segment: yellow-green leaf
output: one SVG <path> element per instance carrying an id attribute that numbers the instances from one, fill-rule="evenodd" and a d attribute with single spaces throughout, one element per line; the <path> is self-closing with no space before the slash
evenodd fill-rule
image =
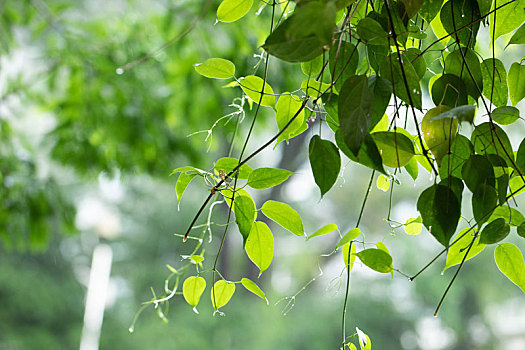
<path id="1" fill-rule="evenodd" d="M 216 310 L 226 305 L 229 301 L 233 295 L 235 291 L 235 284 L 231 282 L 228 282 L 224 280 L 219 280 L 213 285 L 211 292 L 211 297 L 213 308 Z"/>
<path id="2" fill-rule="evenodd" d="M 466 254 L 467 250 L 473 239 L 473 235 L 476 231 L 473 230 L 469 233 L 461 237 L 468 229 L 468 228 L 459 232 L 453 243 L 448 251 L 446 260 L 446 264 L 442 272 L 455 265 L 460 264 Z M 485 248 L 485 244 L 479 244 L 480 236 L 478 235 L 475 239 L 473 245 L 468 254 L 465 261 L 471 259 L 477 255 Z"/>
<path id="3" fill-rule="evenodd" d="M 294 173 L 285 169 L 271 168 L 257 168 L 249 175 L 247 185 L 255 189 L 263 189 L 272 187 L 278 185 L 286 180 Z"/>
<path id="4" fill-rule="evenodd" d="M 261 290 L 259 286 L 249 279 L 247 278 L 242 278 L 241 283 L 246 289 L 257 296 L 266 301 L 268 305 L 268 301 L 266 297 L 264 292 Z"/>
<path id="5" fill-rule="evenodd" d="M 268 83 L 267 81 L 265 84 L 263 79 L 257 76 L 250 75 L 245 77 L 240 82 L 241 87 L 245 93 L 253 102 L 258 103 L 260 102 L 261 106 L 272 106 L 275 104 L 275 100 L 274 91 Z M 262 100 L 261 99 L 261 91 L 263 91 L 263 84 L 264 86 L 264 90 Z"/>
<path id="6" fill-rule="evenodd" d="M 376 184 L 377 188 L 383 191 L 383 192 L 387 192 L 389 190 L 390 186 L 390 182 L 389 178 L 382 174 L 378 176 Z"/>
<path id="7" fill-rule="evenodd" d="M 230 61 L 225 59 L 219 58 L 211 58 L 203 62 L 194 66 L 196 71 L 200 74 L 206 77 L 211 78 L 220 79 L 224 79 L 233 78 L 235 71 L 235 65 Z"/>
<path id="8" fill-rule="evenodd" d="M 336 248 L 338 248 L 349 242 L 353 240 L 361 234 L 361 230 L 358 228 L 353 228 L 344 235 L 336 246 Z"/>
<path id="9" fill-rule="evenodd" d="M 267 225 L 263 222 L 258 221 L 253 224 L 246 242 L 245 247 L 246 252 L 251 261 L 258 267 L 261 273 L 269 267 L 273 259 L 274 247 L 274 239 L 271 231 Z"/>
<path id="10" fill-rule="evenodd" d="M 219 6 L 217 13 L 217 19 L 220 21 L 229 23 L 234 22 L 246 15 L 251 8 L 253 4 L 253 0 L 223 0 Z"/>
<path id="11" fill-rule="evenodd" d="M 271 200 L 267 200 L 263 205 L 261 209 L 264 215 L 292 233 L 296 235 L 300 236 L 304 235 L 304 230 L 302 220 L 298 213 L 288 205 L 284 203 Z"/>
<path id="12" fill-rule="evenodd" d="M 190 276 L 184 281 L 183 286 L 183 295 L 187 303 L 191 306 L 195 308 L 199 302 L 200 298 L 204 291 L 206 286 L 206 282 L 204 278 L 196 276 Z M 196 309 L 193 310 L 196 311 Z"/>
<path id="13" fill-rule="evenodd" d="M 338 231 L 338 226 L 335 224 L 327 224 L 319 229 L 315 232 L 309 236 L 308 236 L 307 240 L 311 239 L 311 238 L 323 235 L 336 231 Z"/>
<path id="14" fill-rule="evenodd" d="M 404 225 L 404 229 L 407 234 L 410 235 L 417 235 L 421 233 L 422 229 L 422 220 L 421 216 L 416 217 L 418 218 L 411 218 L 407 219 Z"/>
<path id="15" fill-rule="evenodd" d="M 495 260 L 499 270 L 525 293 L 525 262 L 522 253 L 518 247 L 511 243 L 504 243 L 495 248 Z"/>

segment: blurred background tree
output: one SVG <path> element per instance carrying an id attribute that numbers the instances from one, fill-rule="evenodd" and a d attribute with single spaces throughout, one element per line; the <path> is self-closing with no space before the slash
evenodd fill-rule
<path id="1" fill-rule="evenodd" d="M 227 317 L 211 317 L 211 301 L 204 297 L 200 315 L 195 315 L 185 303 L 173 303 L 168 324 L 161 323 L 152 308 L 143 313 L 131 335 L 127 330 L 140 303 L 151 298 L 150 288 L 162 290 L 166 264 L 176 266 L 188 251 L 172 233 L 182 233 L 207 192 L 194 186 L 178 214 L 171 169 L 187 163 L 206 169 L 226 154 L 237 120 L 219 119 L 237 110 L 232 104 L 242 93 L 195 74 L 193 65 L 213 56 L 233 60 L 238 70 L 250 75 L 258 69 L 260 46 L 267 34 L 268 11 L 244 18 L 242 27 L 215 23 L 216 1 L 122 1 L 2 0 L 0 4 L 0 187 L 0 349 L 71 349 L 79 345 L 87 281 L 93 248 L 100 242 L 111 244 L 114 254 L 110 291 L 101 338 L 101 349 L 193 348 L 250 349 L 333 349 L 339 346 L 343 262 L 340 256 L 319 257 L 332 249 L 315 241 L 298 243 L 279 230 L 275 264 L 262 281 L 270 302 L 269 306 L 247 293 L 239 293 L 226 309 Z M 525 342 L 524 300 L 519 288 L 498 288 L 505 280 L 493 264 L 467 265 L 437 320 L 430 317 L 446 281 L 435 277 L 442 268 L 437 266 L 412 284 L 358 270 L 350 298 L 349 320 L 370 334 L 375 349 L 523 349 Z M 278 164 L 297 173 L 288 184 L 262 194 L 266 198 L 287 197 L 302 213 L 308 233 L 336 219 L 340 227 L 350 228 L 356 218 L 369 175 L 365 169 L 348 169 L 340 181 L 341 191 L 331 191 L 319 204 L 308 165 L 303 137 L 263 154 L 260 164 Z M 363 229 L 379 239 L 386 237 L 404 269 L 414 271 L 438 250 L 428 247 L 429 237 L 414 239 L 374 217 L 363 221 Z M 287 65 L 274 61 L 270 74 L 273 88 L 288 92 L 303 79 Z M 253 272 L 249 260 L 237 249 L 228 249 L 221 262 L 222 270 L 233 277 Z M 417 191 L 399 190 L 393 198 L 392 216 L 402 222 L 416 213 L 415 207 L 407 207 L 407 201 L 414 203 Z M 149 53 L 181 33 L 196 17 L 200 21 L 188 34 L 150 59 L 124 71 L 118 68 Z M 385 218 L 389 210 L 388 195 L 374 188 L 368 206 Z M 273 131 L 272 119 L 264 116 L 256 137 L 264 141 Z M 278 300 L 296 293 L 316 275 L 317 279 L 294 299 Z M 241 240 L 232 237 L 227 246 L 240 246 Z M 240 123 L 240 134 L 246 134 L 249 123 Z M 246 114 L 254 113 L 247 105 L 243 107 Z M 217 250 L 215 239 L 209 257 Z M 199 12 L 212 4 L 200 19 Z M 481 259 L 492 259 L 487 251 Z"/>

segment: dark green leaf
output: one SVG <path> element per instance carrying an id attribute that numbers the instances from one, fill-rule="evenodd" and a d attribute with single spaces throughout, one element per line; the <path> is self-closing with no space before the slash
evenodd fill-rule
<path id="1" fill-rule="evenodd" d="M 310 163 L 316 184 L 317 184 L 321 191 L 321 197 L 334 185 L 338 177 L 341 165 L 341 161 L 338 148 L 331 142 L 327 140 L 322 140 L 318 135 L 314 135 L 310 141 L 309 146 L 309 157 Z"/>
<path id="2" fill-rule="evenodd" d="M 406 136 L 398 132 L 384 131 L 386 132 L 376 132 L 371 134 L 372 137 L 380 152 L 384 164 L 393 168 L 405 166 L 412 158 L 415 154 L 413 142 Z"/>
<path id="3" fill-rule="evenodd" d="M 496 187 L 498 195 L 499 204 L 501 205 L 505 203 L 507 200 L 506 195 L 507 197 L 507 192 L 509 185 L 509 176 L 508 174 L 504 174 L 496 178 Z"/>
<path id="4" fill-rule="evenodd" d="M 419 82 L 419 77 L 413 65 L 407 60 L 403 61 L 402 65 L 399 64 L 399 60 L 396 54 L 391 54 L 387 59 L 382 62 L 380 68 L 380 72 L 382 77 L 390 81 L 394 85 L 395 83 L 395 94 L 402 100 L 418 109 L 422 110 L 422 97 L 421 88 Z M 405 74 L 403 75 L 402 69 L 404 69 Z M 405 82 L 404 75 L 406 78 L 406 85 Z"/>
<path id="5" fill-rule="evenodd" d="M 450 34 L 457 32 L 453 37 L 457 37 L 461 44 L 473 47 L 476 42 L 476 39 L 480 24 L 477 20 L 480 18 L 480 13 L 478 3 L 476 0 L 448 0 L 443 6 L 440 13 L 440 18 L 446 32 Z M 465 26 L 465 28 L 459 29 Z"/>
<path id="6" fill-rule="evenodd" d="M 417 203 L 417 208 L 421 215 L 424 225 L 435 238 L 443 245 L 447 247 L 451 238 L 455 232 L 460 216 L 461 208 L 457 197 L 451 189 L 442 185 L 433 185 L 425 190 L 420 196 Z"/>
<path id="7" fill-rule="evenodd" d="M 383 29 L 390 31 L 390 27 L 388 23 L 390 23 L 390 18 L 392 18 L 393 23 L 395 32 L 397 35 L 397 42 L 404 46 L 408 38 L 408 33 L 406 27 L 408 23 L 408 16 L 405 15 L 405 10 L 403 2 L 390 2 L 390 14 L 386 6 L 383 6 L 381 10 L 381 16 L 385 19 L 387 19 L 387 26 Z M 389 45 L 396 46 L 392 39 Z"/>
<path id="8" fill-rule="evenodd" d="M 392 257 L 385 251 L 380 249 L 371 248 L 363 250 L 356 254 L 363 263 L 370 268 L 378 272 L 383 273 L 388 273 L 393 271 L 392 261 Z"/>
<path id="9" fill-rule="evenodd" d="M 485 156 L 479 155 L 472 155 L 464 164 L 462 168 L 462 177 L 465 182 L 466 186 L 474 193 L 480 186 L 485 185 L 495 187 L 495 176 L 493 167 L 491 163 Z"/>
<path id="10" fill-rule="evenodd" d="M 440 10 L 444 0 L 425 0 L 420 10 L 420 15 L 424 18 L 427 23 L 429 23 L 436 17 Z"/>
<path id="11" fill-rule="evenodd" d="M 403 63 L 409 61 L 413 66 L 419 78 L 420 81 L 424 76 L 427 70 L 427 68 L 424 56 L 418 56 L 421 54 L 421 50 L 414 48 L 409 48 L 402 52 Z"/>
<path id="12" fill-rule="evenodd" d="M 450 154 L 446 154 L 443 158 L 441 164 L 439 168 L 439 174 L 442 179 L 451 176 L 462 179 L 461 170 L 462 172 L 462 167 L 465 161 L 470 158 L 474 151 L 473 145 L 468 138 L 462 135 L 458 134 L 452 142 L 450 149 Z"/>
<path id="13" fill-rule="evenodd" d="M 510 227 L 503 218 L 499 218 L 487 224 L 483 229 L 481 233 L 480 243 L 485 244 L 493 244 L 498 242 L 502 240 L 507 237 L 510 232 Z"/>
<path id="14" fill-rule="evenodd" d="M 433 84 L 431 90 L 431 94 L 434 104 L 439 105 L 445 105 L 450 107 L 454 107 L 468 104 L 466 85 L 460 78 L 451 74 L 444 74 L 437 79 Z"/>
<path id="15" fill-rule="evenodd" d="M 502 106 L 504 107 L 499 107 L 493 110 L 491 114 L 492 119 L 496 122 L 501 125 L 508 125 L 513 123 L 520 118 L 520 114 L 519 110 L 515 107 L 509 106 Z"/>
<path id="16" fill-rule="evenodd" d="M 255 204 L 251 197 L 241 195 L 234 198 L 234 211 L 236 219 L 237 224 L 240 232 L 243 237 L 244 244 L 246 244 L 246 239 L 248 238 L 257 214 Z"/>
<path id="17" fill-rule="evenodd" d="M 476 153 L 481 154 L 496 154 L 504 159 L 509 167 L 512 167 L 514 162 L 514 153 L 509 139 L 504 130 L 495 124 L 491 124 L 487 122 L 476 126 L 471 136 L 471 139 Z"/>
<path id="18" fill-rule="evenodd" d="M 343 139 L 350 150 L 357 156 L 361 145 L 364 141 L 365 137 L 368 133 L 372 115 L 374 97 L 372 91 L 369 86 L 367 77 L 363 75 L 361 76 L 354 76 L 346 80 L 342 88 L 338 101 L 338 114 L 341 133 Z"/>
<path id="19" fill-rule="evenodd" d="M 376 75 L 371 75 L 368 79 L 369 86 L 373 93 L 373 106 L 372 115 L 369 127 L 369 132 L 373 129 L 381 119 L 385 113 L 391 98 L 392 94 L 392 87 L 391 83 L 387 80 L 381 77 Z"/>
<path id="20" fill-rule="evenodd" d="M 458 178 L 451 176 L 440 181 L 439 185 L 441 185 L 447 187 L 451 190 L 452 190 L 458 200 L 458 201 L 461 205 L 462 200 L 462 196 L 464 188 L 464 185 L 462 180 Z"/>
<path id="21" fill-rule="evenodd" d="M 214 167 L 217 172 L 223 171 L 226 175 L 232 170 L 239 164 L 239 160 L 235 158 L 227 157 L 218 159 Z M 253 170 L 251 167 L 244 163 L 240 168 L 238 172 L 238 179 L 247 179 L 249 175 Z M 233 177 L 236 175 L 234 174 L 231 176 Z"/>
<path id="22" fill-rule="evenodd" d="M 300 236 L 304 235 L 304 231 L 303 224 L 301 218 L 298 213 L 287 204 L 271 200 L 267 200 L 263 205 L 261 209 L 264 215 L 292 233 L 296 235 Z"/>
<path id="23" fill-rule="evenodd" d="M 405 9 L 406 13 L 408 16 L 408 18 L 413 18 L 420 10 L 425 1 L 426 0 L 401 0 L 401 2 L 405 5 Z"/>
<path id="24" fill-rule="evenodd" d="M 463 47 L 450 53 L 445 60 L 445 73 L 454 75 L 460 78 L 464 82 L 468 94 L 476 100 L 479 98 L 483 88 L 484 82 L 479 59 L 477 54 L 473 50 Z M 462 59 L 464 55 L 465 60 Z"/>
<path id="25" fill-rule="evenodd" d="M 514 107 L 518 102 L 520 102 L 525 96 L 525 65 L 521 65 L 519 62 L 514 62 L 511 66 L 509 70 L 508 84 L 510 99 Z"/>
<path id="26" fill-rule="evenodd" d="M 472 199 L 472 208 L 475 220 L 476 220 L 478 227 L 481 227 L 483 223 L 487 221 L 491 215 L 496 206 L 498 202 L 498 196 L 496 191 L 494 187 L 486 184 L 481 184 L 476 190 L 473 194 Z"/>
<path id="27" fill-rule="evenodd" d="M 329 52 L 329 64 L 330 72 L 333 81 L 336 81 L 335 86 L 338 91 L 341 91 L 343 84 L 346 80 L 354 75 L 359 63 L 359 53 L 355 45 L 345 41 L 341 41 L 339 46 L 337 39 L 335 46 L 334 44 Z"/>
<path id="28" fill-rule="evenodd" d="M 494 105 L 498 107 L 505 106 L 507 103 L 508 97 L 507 76 L 505 68 L 502 62 L 498 59 L 489 58 L 483 61 L 481 65 L 481 69 L 483 78 L 483 94 L 492 101 Z"/>
<path id="29" fill-rule="evenodd" d="M 378 45 L 382 46 L 384 45 L 388 45 L 388 35 L 381 25 L 373 19 L 369 17 L 365 17 L 358 22 L 357 28 L 357 32 L 359 36 L 362 41 L 369 45 Z"/>
<path id="30" fill-rule="evenodd" d="M 516 164 L 523 175 L 524 173 L 525 175 L 525 138 L 524 138 L 521 143 L 518 149 L 516 156 Z"/>
<path id="31" fill-rule="evenodd" d="M 285 169 L 269 168 L 259 168 L 251 172 L 248 178 L 247 185 L 255 189 L 260 189 L 269 188 L 278 185 L 286 180 L 294 173 Z"/>
<path id="32" fill-rule="evenodd" d="M 357 157 L 351 152 L 344 142 L 341 135 L 340 130 L 337 130 L 335 134 L 336 143 L 342 152 L 353 161 L 363 165 L 371 169 L 376 170 L 384 174 L 387 174 L 383 166 L 382 159 L 379 151 L 374 141 L 370 135 L 366 135 L 365 140 L 360 149 Z"/>
<path id="33" fill-rule="evenodd" d="M 312 1 L 302 6 L 296 7 L 294 13 L 290 18 L 291 23 L 290 24 L 287 33 L 291 39 L 297 39 L 307 37 L 314 34 L 320 41 L 326 45 L 330 45 L 335 27 L 336 11 L 335 5 L 332 1 L 328 2 L 324 1 Z"/>
<path id="34" fill-rule="evenodd" d="M 517 234 L 521 237 L 525 238 L 525 224 L 522 224 L 517 227 Z"/>

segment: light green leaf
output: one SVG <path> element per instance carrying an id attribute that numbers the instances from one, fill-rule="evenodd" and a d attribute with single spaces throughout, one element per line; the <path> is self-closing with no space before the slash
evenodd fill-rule
<path id="1" fill-rule="evenodd" d="M 223 0 L 219 6 L 217 13 L 217 19 L 220 21 L 229 23 L 234 22 L 246 15 L 251 8 L 253 4 L 253 0 Z"/>
<path id="2" fill-rule="evenodd" d="M 256 283 L 247 278 L 242 278 L 241 283 L 246 289 L 257 296 L 266 301 L 267 305 L 268 304 L 268 300 L 265 295 L 265 294 Z"/>
<path id="3" fill-rule="evenodd" d="M 228 282 L 224 280 L 219 280 L 213 285 L 211 292 L 211 297 L 213 308 L 216 310 L 226 305 L 229 301 L 233 295 L 235 291 L 235 284 L 231 282 Z"/>
<path id="4" fill-rule="evenodd" d="M 511 198 L 513 198 L 525 192 L 525 183 L 523 179 L 519 176 L 515 176 L 510 179 L 508 184 L 509 190 L 509 196 L 512 192 L 513 194 Z"/>
<path id="5" fill-rule="evenodd" d="M 323 57 L 321 54 L 312 60 L 306 62 L 302 62 L 301 65 L 301 69 L 304 74 L 310 77 L 310 76 L 317 75 L 321 71 L 323 64 Z"/>
<path id="6" fill-rule="evenodd" d="M 240 85 L 242 89 L 245 93 L 253 102 L 258 103 L 260 102 L 261 106 L 272 106 L 275 104 L 275 100 L 274 91 L 268 83 L 267 81 L 265 84 L 263 79 L 257 76 L 250 75 L 245 77 L 240 81 Z M 261 99 L 261 91 L 263 91 L 263 84 L 264 86 L 264 90 L 262 100 Z"/>
<path id="7" fill-rule="evenodd" d="M 377 188 L 383 191 L 383 192 L 387 192 L 389 190 L 390 186 L 390 179 L 384 175 L 383 176 L 382 174 L 378 176 L 376 183 Z"/>
<path id="8" fill-rule="evenodd" d="M 203 262 L 205 258 L 203 256 L 197 255 L 193 255 L 188 258 L 192 261 L 191 262 L 197 265 L 202 263 L 202 260 Z"/>
<path id="9" fill-rule="evenodd" d="M 222 170 L 224 174 L 228 174 L 232 170 L 239 164 L 239 160 L 235 158 L 228 157 L 224 157 L 217 160 L 215 164 L 214 168 L 218 173 Z M 247 179 L 253 170 L 251 167 L 244 163 L 238 170 L 239 174 L 237 179 Z M 234 177 L 235 173 L 231 176 Z"/>
<path id="10" fill-rule="evenodd" d="M 344 235 L 336 246 L 336 249 L 353 240 L 361 234 L 361 230 L 358 228 L 353 228 Z"/>
<path id="11" fill-rule="evenodd" d="M 255 204 L 251 197 L 240 195 L 242 196 L 236 196 L 234 200 L 234 211 L 236 219 L 237 224 L 240 232 L 243 237 L 243 243 L 246 244 L 257 214 Z"/>
<path id="12" fill-rule="evenodd" d="M 464 257 L 470 244 L 471 244 L 475 230 L 471 230 L 471 232 L 466 234 L 468 228 L 459 232 L 453 243 L 448 251 L 446 260 L 446 264 L 442 272 L 444 272 L 449 268 L 456 265 L 460 264 Z M 475 239 L 473 244 L 465 260 L 465 261 L 471 259 L 480 253 L 485 248 L 485 244 L 480 244 L 480 236 L 478 235 Z M 465 234 L 463 237 L 461 237 L 463 234 Z"/>
<path id="13" fill-rule="evenodd" d="M 510 228 L 509 224 L 507 224 L 503 218 L 499 218 L 487 224 L 482 230 L 480 238 L 480 242 L 484 244 L 493 244 L 498 242 L 502 240 L 507 237 L 510 232 Z"/>
<path id="14" fill-rule="evenodd" d="M 197 174 L 189 174 L 189 175 L 183 172 L 179 174 L 179 176 L 175 186 L 177 199 L 180 205 L 181 198 L 187 187 L 191 181 Z"/>
<path id="15" fill-rule="evenodd" d="M 347 344 L 347 345 L 349 348 L 349 350 L 357 350 L 356 346 L 354 344 L 350 343 Z"/>
<path id="16" fill-rule="evenodd" d="M 330 141 L 321 139 L 318 135 L 314 135 L 311 139 L 309 145 L 309 159 L 315 181 L 321 191 L 321 197 L 332 188 L 338 177 L 341 165 L 341 161 L 338 148 Z"/>
<path id="17" fill-rule="evenodd" d="M 398 132 L 383 131 L 385 132 L 376 132 L 371 134 L 372 137 L 380 152 L 384 164 L 391 167 L 401 167 L 406 165 L 412 158 L 415 154 L 413 142 L 406 136 Z"/>
<path id="18" fill-rule="evenodd" d="M 489 58 L 483 61 L 481 65 L 481 70 L 483 78 L 483 94 L 492 101 L 495 106 L 500 107 L 507 105 L 508 95 L 507 76 L 505 68 L 502 62 L 498 59 Z"/>
<path id="19" fill-rule="evenodd" d="M 308 240 L 312 238 L 330 233 L 336 231 L 338 231 L 338 226 L 335 224 L 327 224 L 319 229 L 315 232 L 309 236 L 308 236 L 306 240 Z"/>
<path id="20" fill-rule="evenodd" d="M 410 235 L 418 235 L 421 233 L 422 229 L 422 220 L 421 216 L 416 217 L 418 218 L 411 218 L 407 219 L 404 225 L 404 229 L 407 234 Z"/>
<path id="21" fill-rule="evenodd" d="M 360 348 L 362 350 L 371 350 L 371 341 L 368 335 L 363 332 L 358 328 L 356 326 L 356 334 L 357 332 Z"/>
<path id="22" fill-rule="evenodd" d="M 392 257 L 388 253 L 381 249 L 371 248 L 360 251 L 357 255 L 359 258 L 365 265 L 374 270 L 381 273 L 389 273 L 393 271 L 392 261 Z"/>
<path id="23" fill-rule="evenodd" d="M 520 118 L 520 111 L 516 107 L 508 106 L 502 106 L 504 107 L 499 107 L 493 110 L 491 114 L 492 119 L 496 122 L 501 125 L 508 125 L 513 123 Z"/>
<path id="24" fill-rule="evenodd" d="M 232 78 L 235 73 L 235 65 L 230 61 L 225 59 L 219 58 L 209 58 L 205 62 L 198 64 L 194 65 L 196 71 L 200 74 L 206 77 L 210 78 L 221 79 L 225 79 Z"/>
<path id="25" fill-rule="evenodd" d="M 509 33 L 517 28 L 525 22 L 525 9 L 521 1 L 515 1 L 498 9 L 496 14 L 495 12 L 490 15 L 490 33 L 492 37 L 494 29 L 494 22 L 495 26 L 494 40 L 500 36 L 504 34 Z M 497 5 L 502 5 L 503 3 L 498 2 Z"/>
<path id="26" fill-rule="evenodd" d="M 501 272 L 515 284 L 525 293 L 525 264 L 522 253 L 518 247 L 511 243 L 504 243 L 495 248 L 495 260 L 498 267 Z"/>
<path id="27" fill-rule="evenodd" d="M 317 97 L 330 88 L 330 84 L 320 82 L 312 78 L 311 79 L 307 79 L 303 80 L 301 84 L 301 88 L 305 93 L 306 95 L 314 97 Z"/>
<path id="28" fill-rule="evenodd" d="M 293 172 L 284 169 L 270 168 L 257 168 L 249 175 L 247 185 L 255 189 L 263 189 L 273 187 L 280 184 L 288 179 L 293 173 Z"/>
<path id="29" fill-rule="evenodd" d="M 302 105 L 301 99 L 297 96 L 284 93 L 278 100 L 276 104 L 276 111 L 275 116 L 277 125 L 280 131 L 284 128 L 293 117 L 298 114 L 292 122 L 278 138 L 276 142 L 276 145 L 285 140 L 287 141 L 291 138 L 296 136 L 308 128 L 308 126 L 305 121 L 305 116 L 304 109 L 297 113 L 300 109 Z"/>
<path id="30" fill-rule="evenodd" d="M 183 286 L 183 295 L 186 301 L 190 306 L 194 307 L 194 311 L 198 313 L 195 308 L 199 302 L 200 298 L 204 291 L 206 286 L 206 282 L 204 278 L 196 276 L 190 276 L 184 281 Z"/>
<path id="31" fill-rule="evenodd" d="M 502 218 L 508 223 L 513 226 L 519 226 L 525 222 L 525 217 L 517 210 L 506 205 L 502 205 L 497 207 L 493 212 L 491 216 L 487 222 L 492 222 L 498 218 Z"/>
<path id="32" fill-rule="evenodd" d="M 346 243 L 342 248 L 343 262 L 344 260 L 345 268 L 348 264 L 348 260 L 350 243 Z M 350 270 L 352 270 L 356 257 L 356 251 L 357 249 L 355 244 L 352 244 L 352 246 L 350 254 Z"/>
<path id="33" fill-rule="evenodd" d="M 523 24 L 513 35 L 509 41 L 507 45 L 518 44 L 525 44 L 525 24 Z"/>
<path id="34" fill-rule="evenodd" d="M 263 222 L 258 221 L 253 224 L 245 245 L 246 252 L 251 261 L 258 267 L 261 273 L 269 267 L 273 259 L 274 247 L 274 239 L 272 233 L 267 225 Z"/>
<path id="35" fill-rule="evenodd" d="M 508 84 L 510 99 L 514 107 L 518 102 L 520 102 L 525 96 L 525 65 L 521 65 L 519 62 L 514 62 L 509 69 Z"/>
<path id="36" fill-rule="evenodd" d="M 292 233 L 299 236 L 305 235 L 304 234 L 303 224 L 301 218 L 298 213 L 287 204 L 271 200 L 267 200 L 263 205 L 261 209 L 264 215 Z"/>

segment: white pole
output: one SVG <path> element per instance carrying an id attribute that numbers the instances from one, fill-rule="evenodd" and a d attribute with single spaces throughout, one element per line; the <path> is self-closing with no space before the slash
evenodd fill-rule
<path id="1" fill-rule="evenodd" d="M 92 264 L 90 274 L 85 307 L 84 321 L 80 345 L 80 350 L 99 350 L 99 341 L 103 319 L 112 262 L 112 250 L 110 246 L 105 244 L 98 244 L 93 251 Z"/>

